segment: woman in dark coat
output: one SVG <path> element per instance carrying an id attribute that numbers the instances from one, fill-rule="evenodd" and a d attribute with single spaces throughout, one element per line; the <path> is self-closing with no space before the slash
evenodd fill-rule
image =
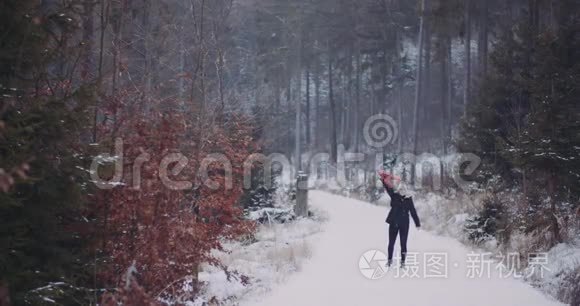
<path id="1" fill-rule="evenodd" d="M 401 254 L 401 266 L 404 266 L 407 252 L 407 241 L 409 230 L 409 214 L 412 218 L 417 228 L 421 226 L 412 198 L 401 194 L 394 181 L 394 177 L 384 172 L 380 172 L 379 175 L 384 186 L 391 199 L 391 209 L 387 217 L 386 221 L 389 225 L 388 265 L 391 266 L 393 257 L 394 245 L 398 235 L 400 236 Z"/>

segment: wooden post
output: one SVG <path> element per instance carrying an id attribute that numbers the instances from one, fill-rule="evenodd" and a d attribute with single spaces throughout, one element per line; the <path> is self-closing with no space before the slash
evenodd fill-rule
<path id="1" fill-rule="evenodd" d="M 297 174 L 296 193 L 296 203 L 294 211 L 297 217 L 307 217 L 308 215 L 308 175 L 301 171 Z"/>

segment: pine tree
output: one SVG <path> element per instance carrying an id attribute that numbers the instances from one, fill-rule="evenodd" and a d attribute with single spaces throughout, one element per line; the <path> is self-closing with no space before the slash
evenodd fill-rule
<path id="1" fill-rule="evenodd" d="M 4 189 L 0 196 L 0 279 L 10 290 L 12 303 L 16 305 L 41 305 L 46 302 L 45 297 L 62 304 L 88 303 L 86 286 L 88 279 L 86 239 L 91 230 L 91 222 L 82 218 L 82 211 L 87 199 L 86 174 L 79 170 L 83 165 L 83 146 L 79 141 L 82 131 L 86 130 L 86 109 L 91 100 L 90 85 L 73 89 L 69 80 L 63 78 L 62 72 L 75 71 L 62 63 L 72 55 L 77 55 L 82 51 L 66 41 L 75 28 L 74 24 L 75 14 L 69 7 L 57 5 L 50 8 L 44 8 L 35 1 L 9 1 L 0 3 L 0 85 L 2 112 L 1 121 L 4 128 L 0 131 L 0 167 L 15 172 L 11 188 Z M 20 165 L 25 165 L 26 173 L 19 169 Z"/>
<path id="2" fill-rule="evenodd" d="M 494 192 L 511 188 L 522 192 L 524 205 L 514 213 L 523 212 L 525 231 L 541 233 L 546 230 L 552 235 L 544 243 L 549 246 L 564 241 L 567 232 L 575 229 L 565 228 L 568 219 L 577 219 L 577 197 L 580 193 L 577 182 L 580 177 L 578 156 L 580 123 L 580 110 L 575 97 L 580 75 L 580 63 L 578 59 L 578 49 L 580 42 L 576 34 L 579 29 L 571 12 L 565 12 L 557 27 L 539 28 L 533 6 L 529 10 L 529 16 L 503 35 L 493 51 L 491 68 L 488 76 L 483 82 L 478 99 L 470 108 L 466 119 L 463 123 L 460 145 L 461 150 L 477 153 L 485 162 L 479 173 L 479 181 L 483 183 L 499 178 L 500 184 L 494 184 Z M 568 9 L 574 5 L 570 1 Z"/>

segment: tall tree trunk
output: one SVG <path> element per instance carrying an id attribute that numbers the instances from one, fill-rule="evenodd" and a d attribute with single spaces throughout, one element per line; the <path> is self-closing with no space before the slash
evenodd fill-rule
<path id="1" fill-rule="evenodd" d="M 556 176 L 553 170 L 548 170 L 547 178 L 548 182 L 548 191 L 550 199 L 550 214 L 549 218 L 551 223 L 551 228 L 554 240 L 555 243 L 559 243 L 563 242 L 562 237 L 560 231 L 560 227 L 557 216 L 556 198 Z"/>
<path id="2" fill-rule="evenodd" d="M 560 26 L 560 14 L 561 10 L 560 5 L 560 1 L 558 0 L 550 0 L 550 26 L 552 30 L 554 33 L 558 33 L 560 29 L 559 24 Z"/>
<path id="3" fill-rule="evenodd" d="M 216 67 L 216 72 L 218 80 L 218 88 L 220 103 L 220 108 L 221 112 L 223 112 L 225 108 L 225 101 L 224 78 L 224 74 L 226 70 L 225 67 L 225 62 L 223 52 L 221 48 L 222 47 L 218 47 L 218 55 Z"/>
<path id="4" fill-rule="evenodd" d="M 295 149 L 296 163 L 295 168 L 297 172 L 302 170 L 301 152 L 301 137 L 302 129 L 301 131 L 302 103 L 302 73 L 301 75 L 302 61 L 301 63 L 303 49 L 304 45 L 302 32 L 298 39 L 299 44 L 297 48 L 297 53 L 296 60 L 297 62 L 295 66 L 298 70 L 297 90 L 295 96 L 296 113 L 295 140 Z M 300 15 L 300 21 L 302 16 Z"/>
<path id="5" fill-rule="evenodd" d="M 401 67 L 403 67 L 403 59 L 401 55 L 402 44 L 401 39 L 401 34 L 398 28 L 395 31 L 395 40 L 394 65 L 393 70 L 396 80 L 397 80 L 395 88 L 395 97 L 397 105 L 397 123 L 399 126 L 399 134 L 397 138 L 397 153 L 399 154 L 403 153 L 403 134 L 402 136 L 403 129 L 401 128 L 403 123 L 403 107 L 402 96 L 404 87 L 405 79 Z M 399 1 L 392 1 L 391 6 L 393 10 L 399 10 Z"/>
<path id="6" fill-rule="evenodd" d="M 92 55 L 94 44 L 94 3 L 85 3 L 84 7 L 83 34 L 83 44 L 84 42 L 83 55 L 84 59 L 82 64 L 81 77 L 84 81 L 85 80 L 89 79 L 91 74 L 94 73 L 94 66 L 93 53 Z"/>
<path id="7" fill-rule="evenodd" d="M 532 37 L 534 37 L 539 34 L 540 26 L 540 12 L 539 14 L 540 7 L 539 0 L 528 0 L 529 2 L 530 25 L 531 27 Z"/>
<path id="8" fill-rule="evenodd" d="M 421 97 L 421 101 L 422 105 L 427 106 L 431 105 L 431 53 L 432 45 L 431 30 L 429 14 L 429 8 L 426 3 L 425 9 L 424 24 L 424 31 L 423 35 L 424 43 L 424 73 L 422 90 Z M 420 109 L 420 122 L 432 122 L 427 118 L 428 114 L 425 107 Z"/>
<path id="9" fill-rule="evenodd" d="M 200 32 L 199 37 L 200 53 L 199 59 L 200 77 L 200 82 L 201 96 L 200 100 L 201 106 L 199 110 L 200 116 L 204 115 L 206 104 L 206 97 L 205 74 L 205 57 L 206 53 L 205 40 L 205 0 L 202 0 L 200 10 Z"/>
<path id="10" fill-rule="evenodd" d="M 445 34 L 440 37 L 444 55 L 445 56 L 441 56 L 441 77 L 440 120 L 440 130 L 441 152 L 445 157 L 447 154 L 447 147 L 448 143 L 447 134 L 447 130 L 450 125 L 450 117 L 448 117 L 448 112 L 450 101 L 450 95 L 449 86 L 450 88 L 449 78 L 450 68 L 451 64 L 447 55 L 449 46 L 449 36 Z M 445 175 L 444 175 L 446 167 L 445 163 L 441 161 L 440 182 L 445 185 Z"/>
<path id="11" fill-rule="evenodd" d="M 274 100 L 274 105 L 273 109 L 274 109 L 273 115 L 277 115 L 280 113 L 281 109 L 280 110 L 281 98 L 281 90 L 280 85 L 278 80 L 275 85 L 274 94 L 275 95 Z"/>
<path id="12" fill-rule="evenodd" d="M 292 85 L 292 81 L 291 77 L 288 75 L 286 77 L 286 110 L 287 114 L 291 114 L 292 112 L 292 108 L 293 94 L 294 96 Z M 292 137 L 286 137 L 284 138 L 288 140 L 285 144 L 287 151 L 288 155 L 290 156 L 293 154 L 292 151 L 294 149 L 292 142 Z M 290 74 L 289 72 L 286 73 Z"/>
<path id="13" fill-rule="evenodd" d="M 467 110 L 467 105 L 470 99 L 471 83 L 471 0 L 466 0 L 465 3 L 465 73 L 464 96 L 464 115 Z"/>
<path id="14" fill-rule="evenodd" d="M 311 114 L 310 109 L 311 111 L 310 98 L 310 63 L 308 63 L 306 69 L 306 106 L 305 104 L 306 110 L 305 108 L 306 122 L 305 126 L 306 132 L 306 149 L 310 148 L 311 142 Z"/>
<path id="15" fill-rule="evenodd" d="M 446 45 L 446 51 L 447 73 L 447 86 L 448 84 L 447 91 L 448 91 L 447 95 L 448 99 L 447 108 L 447 119 L 446 136 L 449 142 L 451 142 L 453 121 L 454 84 L 453 81 L 453 73 L 452 50 L 452 38 L 449 36 L 447 36 Z"/>
<path id="16" fill-rule="evenodd" d="M 315 115 L 316 117 L 315 122 L 316 122 L 314 131 L 315 143 L 316 148 L 318 148 L 319 147 L 321 143 L 320 139 L 321 131 L 321 122 L 322 120 L 320 102 L 320 86 L 321 81 L 320 76 L 321 72 L 319 67 L 317 64 L 316 69 L 316 73 L 314 83 L 315 81 L 315 110 L 316 114 Z"/>
<path id="17" fill-rule="evenodd" d="M 300 93 L 297 93 L 296 97 L 298 97 L 295 102 L 296 106 L 296 111 L 295 109 L 296 114 L 295 123 L 295 151 L 296 163 L 295 168 L 297 172 L 301 170 L 301 114 L 301 97 Z"/>
<path id="18" fill-rule="evenodd" d="M 360 104 L 361 86 L 361 58 L 360 49 L 357 43 L 356 56 L 356 76 L 355 80 L 356 84 L 355 91 L 355 109 L 353 113 L 353 122 L 354 127 L 352 128 L 354 140 L 354 151 L 358 153 L 359 145 L 359 135 L 360 133 L 359 118 L 361 110 Z"/>
<path id="19" fill-rule="evenodd" d="M 103 80 L 104 53 L 105 51 L 105 35 L 108 22 L 108 10 L 109 8 L 108 1 L 104 0 L 100 0 L 100 34 L 99 45 L 100 51 L 99 51 L 98 76 L 98 82 L 99 86 L 102 86 Z M 100 104 L 99 102 L 100 98 L 97 98 L 94 109 L 93 120 L 93 141 L 95 144 L 98 140 L 98 130 L 99 108 Z"/>
<path id="20" fill-rule="evenodd" d="M 344 90 L 345 86 L 345 81 L 346 77 L 344 73 L 343 71 L 343 73 L 339 73 L 340 77 L 341 84 L 340 88 L 343 90 L 340 90 L 340 107 L 338 111 L 340 115 L 340 131 L 339 136 L 341 144 L 345 144 L 346 140 L 345 134 L 346 128 L 347 114 L 346 109 L 347 111 L 347 102 L 348 98 L 347 95 L 347 91 Z"/>
<path id="21" fill-rule="evenodd" d="M 387 102 L 388 90 L 387 77 L 389 73 L 388 67 L 390 63 L 389 62 L 390 60 L 388 54 L 387 38 L 385 38 L 385 42 L 383 45 L 383 54 L 384 58 L 382 65 L 379 67 L 382 67 L 381 74 L 381 78 L 382 90 L 381 94 L 379 98 L 380 99 L 379 104 L 379 111 L 382 115 L 387 112 Z"/>
<path id="22" fill-rule="evenodd" d="M 123 7 L 121 6 L 116 8 L 120 16 L 117 17 L 117 24 L 113 28 L 114 35 L 113 57 L 113 71 L 112 90 L 113 94 L 116 93 L 117 89 L 119 86 L 120 81 L 119 79 L 120 75 L 122 52 L 123 35 L 124 27 L 124 16 L 125 12 Z"/>
<path id="23" fill-rule="evenodd" d="M 329 53 L 328 58 L 328 70 L 329 96 L 330 114 L 331 118 L 330 122 L 331 140 L 331 160 L 335 165 L 337 162 L 338 139 L 337 134 L 337 123 L 336 104 L 334 99 L 333 82 L 333 76 L 332 57 Z"/>
<path id="24" fill-rule="evenodd" d="M 371 63 L 373 63 L 370 68 L 369 71 L 369 80 L 370 80 L 368 84 L 369 89 L 371 98 L 370 101 L 370 112 L 371 116 L 376 114 L 375 106 L 377 98 L 376 87 L 374 83 L 373 77 L 375 73 L 376 65 L 377 59 L 375 54 L 371 55 Z"/>
<path id="25" fill-rule="evenodd" d="M 151 0 L 143 0 L 143 8 L 144 12 L 142 22 L 143 36 L 144 46 L 143 53 L 145 65 L 144 70 L 144 88 L 142 102 L 142 109 L 145 114 L 149 112 L 151 105 L 151 100 L 150 100 L 152 92 L 152 48 L 150 42 L 152 38 L 151 37 L 150 23 L 151 23 L 150 17 L 151 11 Z"/>
<path id="26" fill-rule="evenodd" d="M 178 83 L 178 95 L 180 103 L 184 103 L 185 95 L 185 63 L 186 49 L 184 41 L 186 36 L 185 18 L 183 18 L 180 27 L 180 36 L 179 49 L 180 47 L 179 54 L 179 67 L 180 75 Z"/>
<path id="27" fill-rule="evenodd" d="M 447 126 L 449 126 L 449 120 L 447 112 L 448 106 L 450 102 L 449 91 L 448 87 L 450 86 L 448 77 L 450 64 L 448 61 L 447 52 L 447 48 L 450 46 L 446 43 L 449 39 L 446 35 L 441 38 L 445 52 L 445 56 L 442 57 L 441 62 L 441 88 L 440 119 L 441 117 L 440 126 L 440 139 L 442 148 L 442 152 L 445 156 L 447 153 Z"/>
<path id="28" fill-rule="evenodd" d="M 349 51 L 347 72 L 345 76 L 346 88 L 346 93 L 344 103 L 344 108 L 343 110 L 345 119 L 343 129 L 343 143 L 348 149 L 352 145 L 352 141 L 351 136 L 353 111 L 352 106 L 352 102 L 353 92 L 352 88 L 353 62 L 353 46 L 349 46 Z"/>
<path id="29" fill-rule="evenodd" d="M 424 30 L 424 16 L 426 4 L 426 0 L 421 0 L 420 13 L 420 23 L 418 43 L 418 59 L 416 75 L 416 84 L 415 99 L 413 113 L 413 128 L 412 132 L 413 140 L 413 153 L 417 156 L 418 144 L 419 111 L 423 83 L 422 79 L 423 75 L 423 46 L 424 38 L 423 40 Z M 415 177 L 415 165 L 413 165 L 411 171 L 411 182 L 414 183 Z"/>
<path id="30" fill-rule="evenodd" d="M 113 45 L 113 77 L 111 86 L 112 90 L 112 94 L 115 95 L 118 89 L 122 84 L 121 76 L 122 54 L 123 49 L 122 48 L 124 28 L 125 16 L 125 9 L 122 5 L 118 5 L 116 9 L 116 16 L 118 13 L 117 22 L 113 27 L 114 36 L 113 41 L 114 41 Z M 112 125 L 111 140 L 113 144 L 116 138 L 117 138 L 117 134 L 121 126 L 117 119 L 118 117 L 118 109 L 114 108 L 111 119 Z"/>
<path id="31" fill-rule="evenodd" d="M 480 20 L 479 40 L 478 47 L 480 77 L 485 78 L 487 74 L 488 58 L 488 22 L 489 24 L 488 17 L 489 5 L 488 1 L 482 1 L 481 5 L 482 5 Z"/>

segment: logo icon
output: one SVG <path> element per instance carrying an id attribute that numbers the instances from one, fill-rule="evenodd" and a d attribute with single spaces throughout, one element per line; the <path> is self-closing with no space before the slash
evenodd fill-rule
<path id="1" fill-rule="evenodd" d="M 396 121 L 390 116 L 386 114 L 379 114 L 369 118 L 365 123 L 363 131 L 365 140 L 369 146 L 376 148 L 382 148 L 390 144 L 394 144 L 398 137 L 398 126 Z"/>
<path id="2" fill-rule="evenodd" d="M 388 261 L 386 254 L 380 251 L 376 250 L 371 250 L 366 252 L 360 257 L 359 262 L 359 269 L 362 275 L 371 280 L 375 280 L 380 279 L 384 277 L 386 272 L 386 265 Z"/>

